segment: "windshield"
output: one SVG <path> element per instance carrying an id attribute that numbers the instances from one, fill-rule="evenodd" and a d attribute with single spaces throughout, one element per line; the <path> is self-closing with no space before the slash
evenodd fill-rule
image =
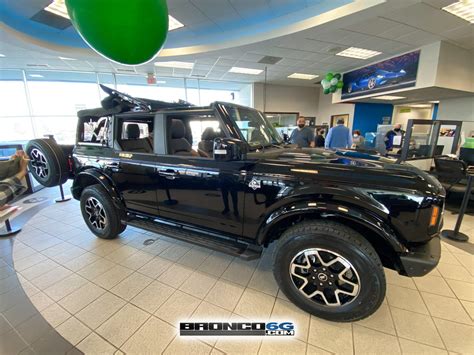
<path id="1" fill-rule="evenodd" d="M 262 113 L 256 110 L 241 107 L 229 106 L 225 106 L 231 118 L 236 124 L 242 135 L 251 147 L 266 146 L 274 144 L 282 144 L 283 139 L 269 121 L 264 117 Z"/>

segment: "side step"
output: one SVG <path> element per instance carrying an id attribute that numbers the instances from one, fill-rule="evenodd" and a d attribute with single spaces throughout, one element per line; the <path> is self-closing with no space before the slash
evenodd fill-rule
<path id="1" fill-rule="evenodd" d="M 133 216 L 126 220 L 127 225 L 139 228 L 169 237 L 175 239 L 201 246 L 247 260 L 251 260 L 258 259 L 261 255 L 262 251 L 262 247 L 256 246 L 241 242 L 236 241 L 222 236 L 214 235 L 208 235 L 183 226 L 174 225 L 167 222 L 160 222 L 150 219 L 137 217 Z"/>

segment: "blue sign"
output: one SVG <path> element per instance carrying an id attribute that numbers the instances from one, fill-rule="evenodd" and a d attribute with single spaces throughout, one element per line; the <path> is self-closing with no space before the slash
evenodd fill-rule
<path id="1" fill-rule="evenodd" d="M 381 93 L 392 90 L 415 86 L 419 61 L 420 51 L 416 51 L 396 57 L 365 67 L 349 72 L 343 74 L 343 86 L 341 95 L 341 99 L 346 99 L 355 97 Z"/>

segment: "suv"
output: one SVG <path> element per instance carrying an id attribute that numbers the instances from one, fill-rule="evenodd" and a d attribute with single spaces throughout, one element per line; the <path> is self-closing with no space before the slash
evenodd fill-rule
<path id="1" fill-rule="evenodd" d="M 312 148 L 301 148 L 285 143 L 262 113 L 254 109 L 224 102 L 216 102 L 207 107 L 195 107 L 183 102 L 173 104 L 134 98 L 103 86 L 109 95 L 102 103 L 103 108 L 78 111 L 77 141 L 74 146 L 60 146 L 52 139 L 36 139 L 29 142 L 27 152 L 31 159 L 30 171 L 44 186 L 55 186 L 73 178 L 72 195 L 79 200 L 84 221 L 96 236 L 107 239 L 116 238 L 129 225 L 206 247 L 249 260 L 260 257 L 263 249 L 274 242 L 273 269 L 275 278 L 285 295 L 300 308 L 319 317 L 335 321 L 355 321 L 368 316 L 377 310 L 385 297 L 386 283 L 383 266 L 406 276 L 423 276 L 438 264 L 440 256 L 440 231 L 444 206 L 444 189 L 436 179 L 414 167 L 385 158 L 346 150 L 334 151 Z"/>

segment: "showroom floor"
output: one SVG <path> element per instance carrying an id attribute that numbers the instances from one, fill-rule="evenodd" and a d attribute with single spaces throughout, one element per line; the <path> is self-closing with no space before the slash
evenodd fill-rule
<path id="1" fill-rule="evenodd" d="M 98 239 L 89 232 L 82 219 L 77 201 L 72 200 L 62 204 L 50 204 L 35 214 L 16 237 L 0 240 L 0 354 L 109 353 L 172 353 L 176 354 L 207 353 L 217 354 L 230 353 L 260 354 L 279 353 L 304 354 L 351 353 L 445 353 L 449 352 L 470 353 L 474 352 L 474 255 L 474 216 L 466 216 L 462 230 L 471 236 L 471 243 L 459 244 L 443 242 L 443 254 L 439 267 L 427 276 L 414 279 L 404 278 L 387 269 L 387 297 L 378 312 L 368 319 L 350 324 L 338 324 L 320 320 L 296 308 L 279 291 L 271 272 L 271 249 L 266 252 L 261 260 L 249 262 L 130 227 L 119 239 L 107 241 Z M 220 338 L 183 339 L 178 336 L 176 326 L 180 320 L 230 320 L 293 321 L 296 325 L 296 337 L 228 339 Z M 44 189 L 35 196 L 56 197 L 57 189 Z M 445 218 L 445 227 L 452 227 L 456 217 L 447 211 Z"/>

